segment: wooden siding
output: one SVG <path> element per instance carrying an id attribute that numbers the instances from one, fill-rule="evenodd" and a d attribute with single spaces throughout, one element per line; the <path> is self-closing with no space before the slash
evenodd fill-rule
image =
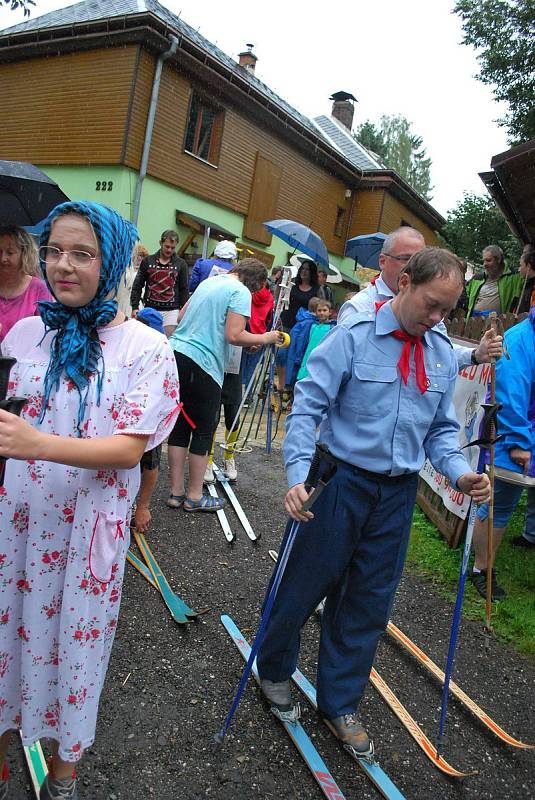
<path id="1" fill-rule="evenodd" d="M 385 192 L 382 188 L 372 190 L 361 190 L 357 191 L 355 199 L 350 229 L 348 239 L 358 235 L 370 234 L 379 230 L 379 222 L 384 199 Z"/>
<path id="2" fill-rule="evenodd" d="M 279 193 L 282 171 L 279 166 L 264 158 L 261 154 L 257 153 L 255 169 L 248 209 L 248 214 L 243 226 L 243 236 L 266 245 L 271 245 L 272 236 L 264 226 L 263 222 L 276 218 Z"/>
<path id="3" fill-rule="evenodd" d="M 134 169 L 139 169 L 145 138 L 146 126 L 156 63 L 156 59 L 146 51 L 142 50 L 134 77 L 134 88 L 130 112 L 130 116 L 124 161 L 125 165 Z"/>
<path id="4" fill-rule="evenodd" d="M 345 184 L 317 166 L 273 134 L 232 109 L 226 109 L 219 162 L 217 168 L 184 152 L 183 147 L 191 87 L 189 81 L 167 64 L 163 71 L 148 171 L 151 176 L 176 185 L 198 196 L 247 216 L 257 153 L 281 168 L 282 173 L 276 217 L 291 218 L 311 225 L 320 234 L 331 251 L 342 255 L 346 239 L 334 236 L 337 207 L 349 208 L 349 202 L 345 197 Z M 133 116 L 142 114 L 144 104 L 140 101 Z M 138 167 L 134 160 L 129 162 L 130 166 Z M 129 159 L 133 154 L 128 146 Z"/>
<path id="5" fill-rule="evenodd" d="M 402 221 L 408 223 L 420 231 L 424 237 L 427 245 L 438 246 L 439 242 L 433 230 L 416 216 L 413 212 L 408 209 L 399 201 L 389 193 L 385 193 L 385 199 L 379 224 L 379 229 L 387 234 L 401 225 Z"/>
<path id="6" fill-rule="evenodd" d="M 134 45 L 120 48 L 99 49 L 4 64 L 0 65 L 0 107 L 17 113 L 3 113 L 1 137 L 2 159 L 23 160 L 44 164 L 115 164 L 120 163 L 125 130 L 133 67 L 137 49 Z"/>

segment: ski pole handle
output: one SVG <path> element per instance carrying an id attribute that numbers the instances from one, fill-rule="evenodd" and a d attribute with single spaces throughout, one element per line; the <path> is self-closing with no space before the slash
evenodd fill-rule
<path id="1" fill-rule="evenodd" d="M 305 483 L 305 489 L 310 494 L 304 505 L 304 510 L 308 510 L 314 501 L 316 501 L 328 482 L 333 476 L 337 470 L 337 465 L 336 461 L 324 444 L 316 444 L 316 448 Z"/>

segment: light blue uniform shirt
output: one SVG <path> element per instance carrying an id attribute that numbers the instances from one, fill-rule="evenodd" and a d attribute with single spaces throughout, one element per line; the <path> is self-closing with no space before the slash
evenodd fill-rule
<path id="1" fill-rule="evenodd" d="M 172 348 L 193 360 L 222 387 L 224 378 L 225 364 L 229 359 L 230 347 L 224 339 L 227 312 L 232 311 L 248 318 L 251 312 L 251 293 L 240 281 L 229 275 L 217 275 L 202 282 L 190 298 L 184 316 L 168 341 Z"/>
<path id="2" fill-rule="evenodd" d="M 293 407 L 286 424 L 286 436 L 283 447 L 289 487 L 305 481 L 314 451 L 317 427 L 320 427 L 319 440 L 339 459 L 375 473 L 394 476 L 419 472 L 427 455 L 437 470 L 448 477 L 454 486 L 461 475 L 473 471 L 459 450 L 458 427 L 451 400 L 458 368 L 450 340 L 435 328 L 425 333 L 423 339 L 425 364 L 429 385 L 422 395 L 415 382 L 414 346 L 411 351 L 409 384 L 403 384 L 397 365 L 404 343 L 389 335 L 400 326 L 388 302 L 376 313 L 361 313 L 335 327 L 311 354 L 307 364 L 309 376 L 296 384 Z"/>
<path id="3" fill-rule="evenodd" d="M 392 299 L 395 295 L 385 282 L 380 274 L 376 280 L 375 284 L 370 284 L 363 290 L 359 292 L 342 306 L 339 312 L 337 320 L 338 323 L 347 321 L 355 318 L 356 313 L 365 312 L 375 312 L 375 303 L 386 300 Z M 458 369 L 459 371 L 472 364 L 471 359 L 473 348 L 469 348 L 459 345 L 453 344 L 454 353 L 458 363 Z M 446 324 L 442 321 L 434 327 L 447 336 Z"/>

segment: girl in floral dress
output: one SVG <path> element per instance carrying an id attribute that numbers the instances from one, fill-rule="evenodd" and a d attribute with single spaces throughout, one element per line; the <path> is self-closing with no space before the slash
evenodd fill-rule
<path id="1" fill-rule="evenodd" d="M 2 346 L 2 355 L 16 358 L 8 394 L 27 397 L 21 418 L 0 409 L 0 456 L 7 457 L 4 485 L 0 490 L 0 763 L 4 763 L 11 730 L 20 729 L 26 746 L 45 736 L 56 742 L 48 776 L 41 789 L 41 800 L 78 798 L 74 765 L 94 740 L 98 706 L 117 623 L 126 552 L 129 544 L 129 512 L 139 486 L 139 461 L 144 451 L 161 443 L 173 427 L 178 411 L 178 382 L 174 356 L 165 337 L 134 320 L 126 321 L 113 299 L 136 240 L 135 228 L 110 209 L 94 203 L 71 202 L 57 207 L 48 217 L 41 240 L 40 256 L 46 282 L 57 302 L 41 302 L 41 317 L 24 318 L 7 334 Z M 8 797 L 5 765 L 0 784 L 0 800 Z"/>

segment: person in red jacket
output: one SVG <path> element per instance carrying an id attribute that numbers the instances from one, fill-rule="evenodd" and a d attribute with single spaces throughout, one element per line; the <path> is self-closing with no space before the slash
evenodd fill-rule
<path id="1" fill-rule="evenodd" d="M 252 299 L 251 316 L 249 322 L 249 329 L 251 333 L 265 333 L 270 326 L 272 321 L 274 308 L 274 299 L 272 294 L 267 285 L 252 295 Z M 241 366 L 241 371 L 242 385 L 247 387 L 258 362 L 262 354 L 263 348 L 249 348 L 243 351 Z"/>

